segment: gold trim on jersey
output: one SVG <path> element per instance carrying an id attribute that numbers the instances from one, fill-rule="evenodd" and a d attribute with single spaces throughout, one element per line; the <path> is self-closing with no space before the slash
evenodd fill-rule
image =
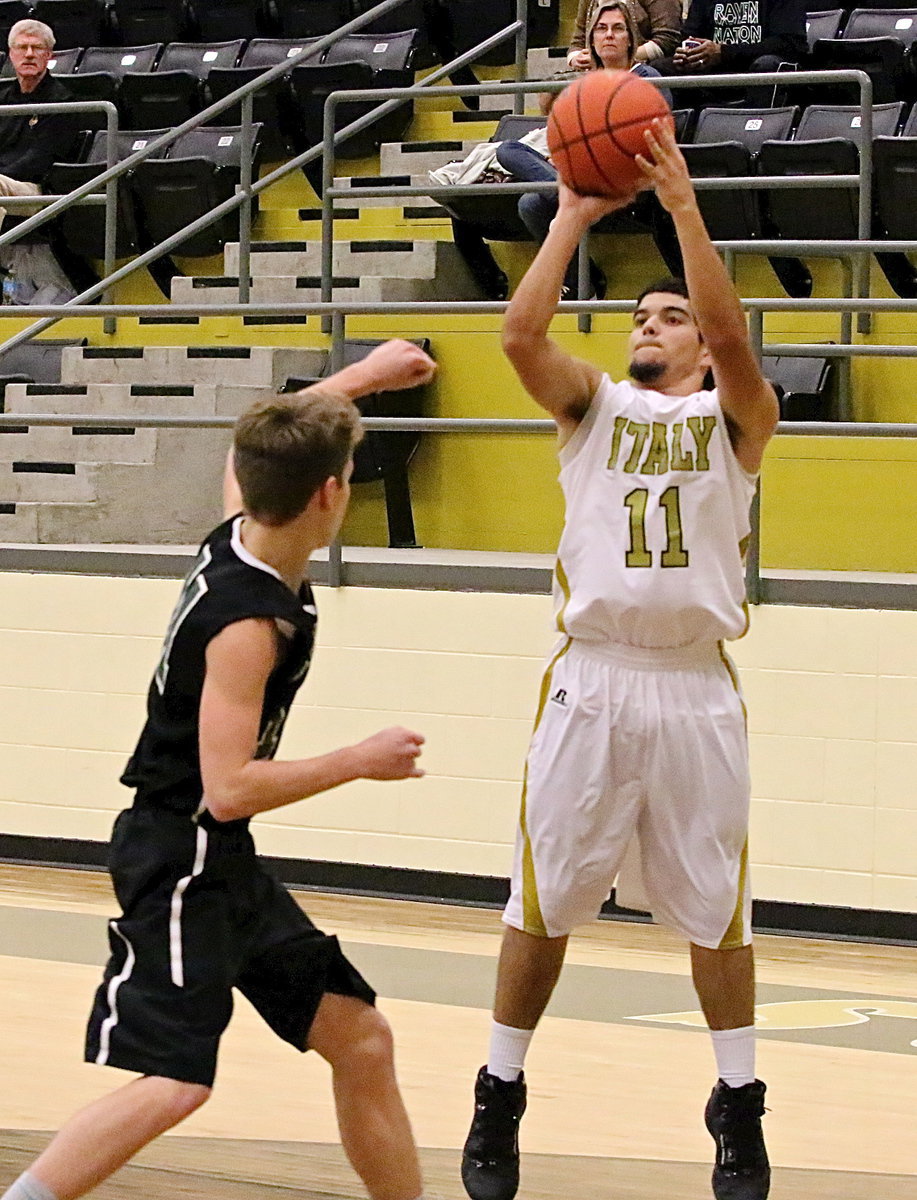
<path id="1" fill-rule="evenodd" d="M 745 723 L 746 732 L 747 734 L 747 723 L 748 717 L 747 710 L 741 690 L 739 679 L 735 666 L 725 649 L 723 641 L 719 639 L 717 646 L 719 656 L 726 670 L 739 699 L 741 706 Z"/>
<path id="2" fill-rule="evenodd" d="M 526 807 L 528 784 L 528 762 L 526 762 L 520 808 L 520 831 L 522 839 L 522 899 L 524 931 L 532 935 L 544 937 L 548 936 L 540 907 L 532 848 L 526 821 Z M 543 676 L 533 731 L 537 731 L 551 690 L 553 671 L 556 665 L 571 646 L 572 640 L 568 638 L 552 658 Z"/>
<path id="3" fill-rule="evenodd" d="M 720 950 L 737 949 L 749 944 L 745 937 L 744 920 L 744 911 L 746 884 L 748 869 L 748 843 L 747 838 L 741 854 L 738 887 L 738 894 L 736 906 L 729 925 L 719 945 Z"/>
<path id="4" fill-rule="evenodd" d="M 556 617 L 556 625 L 559 632 L 569 636 L 564 621 L 564 614 L 571 598 L 571 591 L 566 572 L 559 556 L 555 560 L 555 577 L 563 597 L 563 601 Z"/>

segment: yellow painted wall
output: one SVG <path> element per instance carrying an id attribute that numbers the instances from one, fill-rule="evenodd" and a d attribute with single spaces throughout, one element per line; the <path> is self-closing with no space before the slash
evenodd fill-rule
<path id="1" fill-rule="evenodd" d="M 414 725 L 427 735 L 425 779 L 393 784 L 359 782 L 257 820 L 259 846 L 268 854 L 496 875 L 508 874 L 521 771 L 544 654 L 551 643 L 548 597 L 321 588 L 319 649 L 312 673 L 291 716 L 282 749 L 286 756 L 314 754 L 396 722 Z M 917 911 L 917 791 L 917 614 L 776 607 L 755 610 L 751 633 L 734 647 L 749 704 L 753 779 L 752 851 L 755 895 L 761 898 Z M 7 574 L 0 574 L 0 829 L 6 833 L 103 839 L 128 795 L 116 781 L 142 723 L 145 692 L 178 585 L 173 581 Z"/>

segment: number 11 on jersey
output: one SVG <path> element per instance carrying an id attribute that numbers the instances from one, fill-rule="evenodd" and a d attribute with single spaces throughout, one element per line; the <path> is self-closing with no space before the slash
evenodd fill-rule
<path id="1" fill-rule="evenodd" d="M 629 509 L 630 533 L 630 547 L 625 556 L 626 567 L 645 568 L 653 566 L 653 555 L 647 546 L 646 518 L 649 493 L 647 489 L 639 488 L 631 491 L 624 499 L 624 505 Z M 660 508 L 664 510 L 667 540 L 666 548 L 660 556 L 660 566 L 665 567 L 686 567 L 689 563 L 689 552 L 683 547 L 681 513 L 678 487 L 673 485 L 667 488 L 659 498 Z"/>

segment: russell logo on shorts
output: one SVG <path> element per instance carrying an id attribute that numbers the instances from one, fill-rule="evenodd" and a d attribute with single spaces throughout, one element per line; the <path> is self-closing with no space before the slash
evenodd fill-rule
<path id="1" fill-rule="evenodd" d="M 565 708 L 567 707 L 567 691 L 563 688 L 558 688 L 550 698 L 551 702 Z"/>

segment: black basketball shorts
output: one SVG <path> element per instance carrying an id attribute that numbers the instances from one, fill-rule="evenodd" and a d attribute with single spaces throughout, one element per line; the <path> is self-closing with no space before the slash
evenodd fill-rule
<path id="1" fill-rule="evenodd" d="M 231 1017 L 233 987 L 243 993 L 277 1035 L 302 1052 L 318 1006 L 325 992 L 353 996 L 374 1005 L 376 994 L 344 956 L 336 939 L 316 928 L 285 889 L 265 871 L 256 856 L 248 828 L 237 824 L 220 825 L 205 815 L 198 823 L 186 816 L 136 806 L 117 817 L 108 863 L 123 916 L 109 922 L 110 957 L 88 1021 L 85 1060 L 141 1073 L 210 1086 L 214 1080 L 219 1040 Z"/>

